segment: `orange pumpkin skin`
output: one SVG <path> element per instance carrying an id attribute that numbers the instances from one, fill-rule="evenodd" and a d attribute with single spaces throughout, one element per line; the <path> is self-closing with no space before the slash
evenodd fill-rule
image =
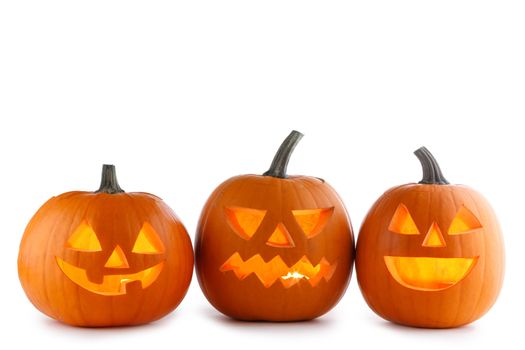
<path id="1" fill-rule="evenodd" d="M 92 327 L 132 325 L 150 322 L 162 317 L 176 308 L 183 298 L 190 284 L 193 267 L 193 253 L 189 237 L 183 225 L 174 213 L 159 197 L 146 193 L 128 193 L 82 192 L 78 191 L 65 193 L 52 198 L 43 205 L 32 218 L 25 231 L 20 247 L 18 262 L 19 278 L 29 300 L 44 314 L 70 325 Z M 85 222 L 96 235 L 100 247 L 99 251 L 82 251 L 67 246 L 74 232 Z M 133 252 L 140 232 L 146 222 L 161 242 L 162 251 L 145 253 Z M 111 265 L 111 255 L 118 250 L 123 266 Z M 134 274 L 153 267 L 156 277 L 142 277 Z M 85 273 L 67 275 L 61 266 L 69 266 L 69 270 L 83 269 Z M 123 280 L 117 286 L 109 284 L 116 278 Z M 81 279 L 86 276 L 89 281 Z"/>
<path id="2" fill-rule="evenodd" d="M 351 225 L 343 204 L 334 190 L 324 180 L 303 176 L 277 177 L 273 176 L 243 175 L 231 178 L 223 183 L 212 193 L 202 212 L 197 230 L 196 247 L 196 265 L 198 280 L 204 294 L 215 308 L 226 315 L 241 320 L 288 321 L 313 319 L 325 313 L 335 305 L 345 292 L 351 275 L 354 255 L 354 243 Z M 266 213 L 251 238 L 240 237 L 228 220 L 229 208 L 248 208 Z M 325 222 L 323 228 L 309 239 L 294 215 L 303 210 L 329 208 L 330 216 Z M 226 263 L 233 256 L 249 262 L 250 258 L 260 262 L 259 266 L 249 268 L 243 273 L 241 268 L 236 269 Z M 288 233 L 288 244 L 284 246 L 269 244 L 277 226 Z M 296 265 L 302 258 L 307 261 L 305 266 L 319 266 L 320 275 L 309 275 Z M 293 277 L 295 273 L 304 273 L 303 277 Z"/>
<path id="3" fill-rule="evenodd" d="M 489 204 L 482 195 L 468 187 L 460 185 L 419 183 L 400 186 L 391 189 L 378 199 L 368 213 L 360 230 L 357 246 L 356 269 L 359 286 L 366 301 L 373 311 L 383 318 L 404 325 L 429 328 L 448 328 L 461 326 L 473 322 L 486 313 L 495 302 L 502 286 L 504 271 L 504 250 L 502 237 L 497 219 Z M 415 226 L 405 223 L 399 226 L 413 234 L 398 234 L 396 226 L 396 214 L 402 203 L 402 212 L 408 211 Z M 427 261 L 430 268 L 424 281 L 417 269 L 423 269 Z M 415 263 L 413 258 L 420 258 L 421 265 L 411 270 L 409 265 Z M 454 222 L 459 223 L 460 230 Z"/>

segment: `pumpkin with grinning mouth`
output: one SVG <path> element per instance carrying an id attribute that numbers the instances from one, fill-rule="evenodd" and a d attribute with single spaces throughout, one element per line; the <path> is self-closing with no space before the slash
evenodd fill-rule
<path id="1" fill-rule="evenodd" d="M 302 134 L 294 131 L 282 144 L 269 170 L 263 175 L 242 175 L 227 180 L 215 190 L 204 207 L 197 230 L 196 257 L 197 274 L 201 288 L 211 304 L 224 314 L 242 320 L 288 321 L 312 319 L 323 314 L 335 305 L 343 294 L 348 284 L 353 264 L 354 248 L 352 229 L 345 209 L 337 194 L 324 180 L 303 176 L 287 176 L 286 166 L 292 151 Z"/>
<path id="2" fill-rule="evenodd" d="M 169 207 L 159 198 L 148 193 L 124 192 L 118 184 L 114 166 L 104 164 L 100 189 L 94 192 L 75 191 L 62 194 L 52 198 L 41 207 L 28 224 L 20 246 L 18 265 L 20 281 L 30 301 L 41 311 L 51 317 L 71 325 L 93 327 L 131 325 L 146 323 L 158 319 L 171 311 L 180 303 L 190 284 L 193 268 L 193 253 L 190 239 L 183 225 Z"/>
<path id="3" fill-rule="evenodd" d="M 415 152 L 423 167 L 423 180 L 417 184 L 408 184 L 392 188 L 376 201 L 365 219 L 360 231 L 357 247 L 356 270 L 360 288 L 369 306 L 383 318 L 405 325 L 433 328 L 447 328 L 465 325 L 481 317 L 495 302 L 502 284 L 504 265 L 503 243 L 498 222 L 489 204 L 479 193 L 463 185 L 451 185 L 444 177 L 436 161 L 424 146 Z"/>

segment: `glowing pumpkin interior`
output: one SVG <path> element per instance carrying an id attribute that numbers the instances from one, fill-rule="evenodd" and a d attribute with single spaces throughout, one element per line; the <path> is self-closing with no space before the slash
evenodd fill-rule
<path id="1" fill-rule="evenodd" d="M 384 256 L 385 265 L 396 282 L 408 288 L 423 291 L 436 291 L 450 288 L 465 278 L 477 263 L 479 256 L 469 257 L 418 257 L 396 256 Z M 463 205 L 458 211 L 451 223 L 448 230 L 448 235 L 456 235 L 472 233 L 481 228 L 481 224 L 475 215 Z M 420 232 L 407 207 L 402 203 L 397 208 L 388 227 L 391 232 L 404 235 L 420 235 Z M 446 246 L 446 241 L 438 223 L 433 221 L 426 233 L 422 243 L 422 247 L 433 248 L 441 248 Z"/>
<path id="2" fill-rule="evenodd" d="M 67 262 L 63 259 L 57 256 L 55 258 L 59 267 L 62 271 L 72 282 L 89 291 L 100 295 L 113 296 L 126 294 L 126 285 L 132 282 L 139 281 L 143 289 L 149 287 L 157 278 L 160 274 L 164 265 L 164 260 L 155 265 L 140 271 L 121 274 L 107 274 L 103 275 L 102 282 L 98 283 L 91 281 L 88 276 L 86 270 Z M 87 222 L 83 221 L 74 231 L 66 243 L 64 247 L 78 252 L 93 253 L 102 251 L 101 245 L 95 232 Z M 150 224 L 145 222 L 142 227 L 133 246 L 132 253 L 137 254 L 162 254 L 165 250 L 164 245 L 158 235 Z M 119 245 L 116 245 L 109 257 L 104 264 L 104 268 L 113 269 L 130 269 L 128 259 L 124 251 Z"/>
<path id="3" fill-rule="evenodd" d="M 245 260 L 241 256 L 238 252 L 234 252 L 218 269 L 222 272 L 232 271 L 239 280 L 243 280 L 253 273 L 265 287 L 269 288 L 278 280 L 286 289 L 300 282 L 298 281 L 305 280 L 314 288 L 322 279 L 329 281 L 337 267 L 337 263 L 330 263 L 324 256 L 317 265 L 312 264 L 306 255 L 302 256 L 294 265 L 288 266 L 278 254 L 269 261 L 264 261 L 260 254 L 256 254 Z M 241 238 L 248 241 L 257 233 L 268 211 L 258 209 L 238 207 L 226 207 L 225 212 L 226 218 L 233 231 Z M 297 210 L 292 211 L 293 216 L 307 239 L 314 238 L 323 231 L 333 212 L 334 207 L 317 209 Z M 295 248 L 295 242 L 283 222 L 278 222 L 266 241 L 266 245 L 276 248 Z"/>

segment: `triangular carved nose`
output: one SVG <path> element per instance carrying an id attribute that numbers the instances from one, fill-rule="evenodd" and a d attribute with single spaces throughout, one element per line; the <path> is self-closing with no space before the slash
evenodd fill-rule
<path id="1" fill-rule="evenodd" d="M 108 259 L 105 264 L 106 269 L 107 268 L 129 268 L 129 265 L 124 252 L 121 247 L 117 245 Z"/>
<path id="2" fill-rule="evenodd" d="M 273 247 L 284 248 L 290 248 L 295 246 L 294 242 L 286 228 L 283 223 L 279 223 L 272 234 L 267 241 L 266 244 Z"/>
<path id="3" fill-rule="evenodd" d="M 427 247 L 445 247 L 446 243 L 444 238 L 438 225 L 436 222 L 433 222 L 423 242 L 422 246 Z"/>

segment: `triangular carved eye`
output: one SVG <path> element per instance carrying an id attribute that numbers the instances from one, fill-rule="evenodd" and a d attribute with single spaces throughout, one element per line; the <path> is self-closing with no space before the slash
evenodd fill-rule
<path id="1" fill-rule="evenodd" d="M 392 232 L 401 234 L 412 235 L 416 235 L 420 234 L 416 224 L 410 214 L 410 213 L 405 205 L 401 203 L 397 208 L 392 218 L 388 228 Z"/>
<path id="2" fill-rule="evenodd" d="M 482 228 L 481 224 L 475 215 L 468 209 L 463 205 L 459 210 L 452 222 L 450 226 L 448 231 L 449 235 L 455 235 L 469 233 L 475 230 Z"/>
<path id="3" fill-rule="evenodd" d="M 164 252 L 164 246 L 161 240 L 158 235 L 153 228 L 149 223 L 145 222 L 138 235 L 132 250 L 133 253 L 144 254 L 159 254 Z"/>
<path id="4" fill-rule="evenodd" d="M 333 207 L 329 208 L 314 209 L 302 210 L 293 210 L 292 212 L 298 224 L 307 237 L 307 238 L 311 238 L 322 232 L 326 224 L 331 216 L 333 212 Z"/>
<path id="5" fill-rule="evenodd" d="M 261 210 L 248 208 L 236 207 L 226 207 L 225 211 L 228 221 L 233 230 L 242 238 L 247 240 L 251 239 L 259 227 L 264 218 L 266 214 L 266 210 Z"/>
<path id="6" fill-rule="evenodd" d="M 90 252 L 94 252 L 102 250 L 101 246 L 96 234 L 89 224 L 84 220 L 75 230 L 66 243 L 66 247 L 74 250 Z"/>

